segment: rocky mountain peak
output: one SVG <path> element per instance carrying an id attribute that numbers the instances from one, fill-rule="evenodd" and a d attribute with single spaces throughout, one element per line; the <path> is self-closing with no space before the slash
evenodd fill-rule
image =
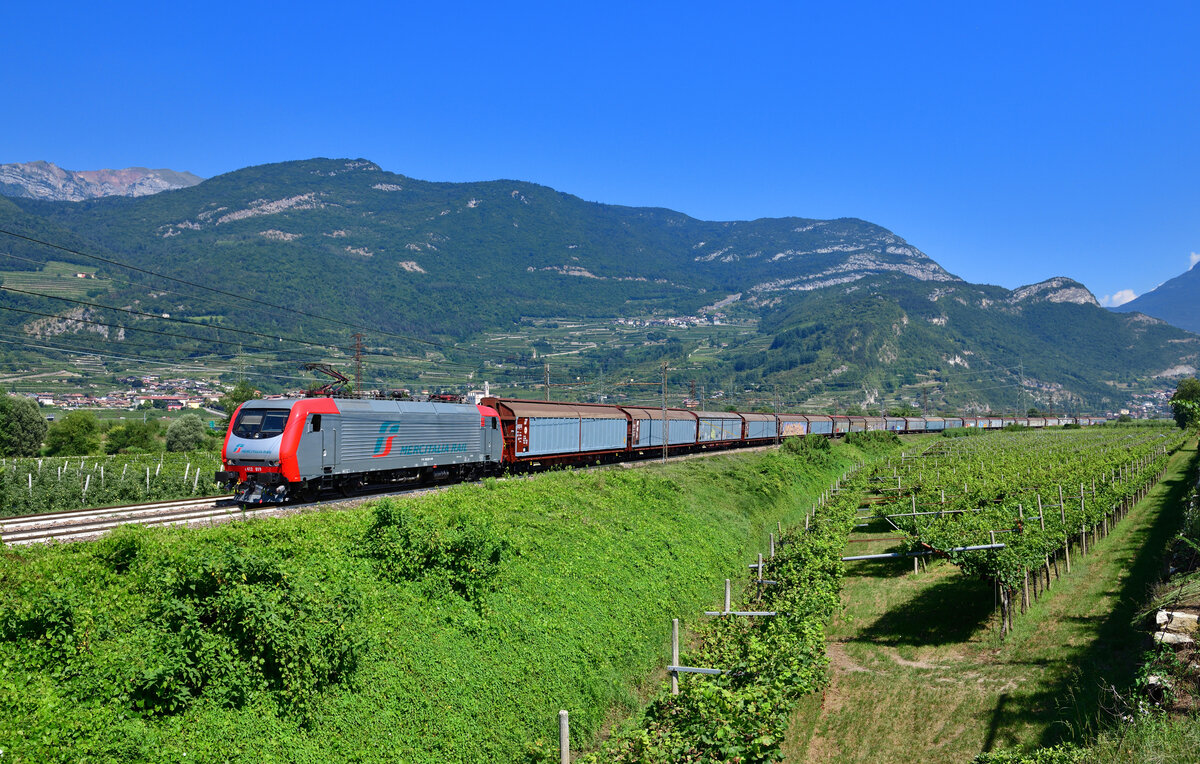
<path id="1" fill-rule="evenodd" d="M 162 191 L 189 187 L 200 183 L 203 179 L 191 173 L 164 169 L 151 169 L 140 167 L 86 171 L 74 171 L 61 168 L 51 162 L 37 161 L 25 163 L 0 164 L 0 195 L 55 201 L 80 201 L 109 196 L 139 197 L 158 193 Z"/>
<path id="2" fill-rule="evenodd" d="M 1012 293 L 1010 302 L 1016 304 L 1027 302 L 1042 301 L 1056 303 L 1089 304 L 1100 308 L 1099 303 L 1091 292 L 1082 284 L 1072 279 L 1064 277 L 1054 277 L 1037 283 L 1017 288 Z"/>

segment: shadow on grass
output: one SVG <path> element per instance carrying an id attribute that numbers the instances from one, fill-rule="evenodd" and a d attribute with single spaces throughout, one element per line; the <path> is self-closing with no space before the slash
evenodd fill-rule
<path id="1" fill-rule="evenodd" d="M 1152 525 L 1138 530 L 1124 545 L 1136 549 L 1125 566 L 1128 575 L 1111 592 L 1117 596 L 1117 603 L 1100 624 L 1092 641 L 1070 655 L 1068 659 L 1080 672 L 1073 681 L 1048 692 L 1047 705 L 1057 709 L 1056 723 L 1048 728 L 1041 745 L 1051 745 L 1097 731 L 1117 709 L 1112 690 L 1126 696 L 1134 682 L 1143 654 L 1150 646 L 1149 635 L 1134 623 L 1153 585 L 1160 580 L 1162 572 L 1162 556 L 1168 542 L 1178 532 L 1180 511 L 1194 477 L 1196 466 L 1194 462 L 1182 473 L 1159 483 L 1167 492 L 1159 501 L 1164 507 Z"/>
<path id="2" fill-rule="evenodd" d="M 886 579 L 899 578 L 912 571 L 912 564 L 911 559 L 903 558 L 894 558 L 878 560 L 854 561 L 846 563 L 844 578 L 865 578 Z M 864 554 L 883 553 L 883 550 L 879 551 L 852 550 L 851 554 Z"/>
<path id="3" fill-rule="evenodd" d="M 993 612 L 994 600 L 991 586 L 986 582 L 957 574 L 923 588 L 907 601 L 889 610 L 861 633 L 860 640 L 879 644 L 931 646 L 965 642 L 980 629 Z"/>

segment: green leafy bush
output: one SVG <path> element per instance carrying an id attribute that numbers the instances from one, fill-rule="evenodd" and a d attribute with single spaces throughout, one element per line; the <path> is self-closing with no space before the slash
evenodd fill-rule
<path id="1" fill-rule="evenodd" d="M 982 753 L 975 757 L 972 764 L 1074 764 L 1085 761 L 1085 751 L 1071 744 L 1063 744 L 1026 752 L 1009 750 L 994 752 Z"/>
<path id="2" fill-rule="evenodd" d="M 874 451 L 894 448 L 900 445 L 900 438 L 895 432 L 887 430 L 877 430 L 875 431 L 847 433 L 846 438 L 847 443 L 867 451 Z"/>
<path id="3" fill-rule="evenodd" d="M 831 442 L 828 437 L 819 435 L 810 434 L 802 436 L 790 437 L 785 439 L 782 444 L 785 451 L 795 454 L 806 455 L 828 452 L 831 448 Z"/>
<path id="4" fill-rule="evenodd" d="M 206 435 L 204 426 L 199 416 L 194 414 L 187 414 L 172 422 L 168 427 L 166 433 L 166 450 L 174 452 L 187 452 L 196 450 L 204 446 L 208 439 Z"/>
<path id="5" fill-rule="evenodd" d="M 394 580 L 428 580 L 435 588 L 446 587 L 467 601 L 478 601 L 483 594 L 492 589 L 499 571 L 505 545 L 486 520 L 458 514 L 442 525 L 427 517 L 420 517 L 402 502 L 386 499 L 376 504 L 373 511 L 373 520 L 364 537 L 364 550 L 377 561 L 381 574 Z"/>
<path id="6" fill-rule="evenodd" d="M 270 692 L 284 711 L 304 714 L 319 691 L 342 680 L 355 668 L 357 646 L 346 630 L 358 610 L 354 597 L 334 595 L 310 580 L 290 578 L 277 562 L 227 543 L 150 571 L 151 620 L 157 628 L 155 652 L 131 692 L 136 707 L 158 714 L 181 712 L 212 688 L 220 704 L 239 706 L 257 691 Z"/>

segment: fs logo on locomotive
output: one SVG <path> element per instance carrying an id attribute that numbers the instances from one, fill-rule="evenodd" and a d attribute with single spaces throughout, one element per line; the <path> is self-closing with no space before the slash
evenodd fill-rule
<path id="1" fill-rule="evenodd" d="M 463 453 L 467 451 L 467 444 L 410 444 L 401 446 L 394 454 L 392 453 L 395 434 L 400 432 L 401 422 L 384 422 L 379 429 L 380 436 L 377 440 L 372 458 L 377 458 L 389 456 L 438 454 L 445 453 Z"/>

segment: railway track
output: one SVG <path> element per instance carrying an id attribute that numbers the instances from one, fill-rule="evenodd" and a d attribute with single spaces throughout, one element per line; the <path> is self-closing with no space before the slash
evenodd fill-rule
<path id="1" fill-rule="evenodd" d="M 231 497 L 223 496 L 75 510 L 0 518 L 0 543 L 9 546 L 20 546 L 53 541 L 63 542 L 92 540 L 121 525 L 167 526 L 204 524 L 213 525 L 226 522 L 284 515 L 339 505 L 349 507 L 367 500 L 392 496 L 411 495 L 444 489 L 449 485 L 420 485 L 397 490 L 367 490 L 350 497 L 339 497 L 298 504 L 266 505 L 242 509 Z M 659 460 L 637 460 L 581 469 L 626 468 L 653 463 Z M 729 452 L 714 451 L 671 456 L 669 461 L 700 458 Z M 529 473 L 500 479 L 525 479 L 537 473 Z M 740 451 L 758 451 L 770 447 L 756 447 Z"/>
<path id="2" fill-rule="evenodd" d="M 92 539 L 120 525 L 129 524 L 156 525 L 175 525 L 223 521 L 237 515 L 251 515 L 255 510 L 242 511 L 230 499 L 223 497 L 208 497 L 196 499 L 150 503 L 20 516 L 0 519 L 0 541 L 9 546 L 15 546 L 46 542 L 51 540 L 68 541 Z M 268 507 L 275 511 L 279 507 Z"/>

